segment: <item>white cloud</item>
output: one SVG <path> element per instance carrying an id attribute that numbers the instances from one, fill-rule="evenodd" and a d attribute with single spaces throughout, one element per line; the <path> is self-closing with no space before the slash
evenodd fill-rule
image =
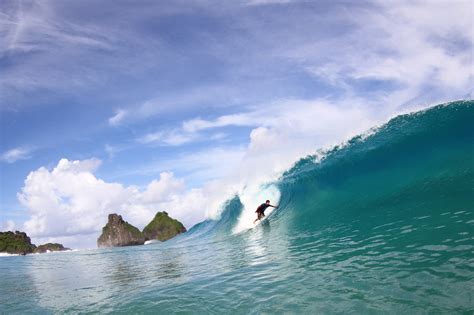
<path id="1" fill-rule="evenodd" d="M 98 169 L 102 162 L 99 159 L 94 158 L 88 159 L 80 161 L 70 161 L 66 159 L 61 159 L 56 167 L 53 171 L 58 173 L 63 172 L 69 172 L 75 174 L 83 173 L 88 172 L 93 172 Z"/>
<path id="2" fill-rule="evenodd" d="M 220 116 L 214 121 L 197 118 L 186 121 L 183 122 L 181 128 L 175 128 L 168 130 L 163 130 L 145 134 L 137 139 L 138 142 L 144 144 L 158 144 L 172 146 L 179 146 L 193 142 L 214 141 L 218 141 L 227 137 L 227 134 L 220 132 L 209 135 L 202 134 L 201 131 L 209 129 L 230 126 L 254 126 L 258 125 L 257 120 L 251 117 L 246 117 L 254 113 L 243 113 L 241 114 Z"/>
<path id="3" fill-rule="evenodd" d="M 198 107 L 204 104 L 207 106 L 212 103 L 213 108 L 233 106 L 237 101 L 237 92 L 235 88 L 223 85 L 209 85 L 205 86 L 200 86 L 183 91 L 174 91 L 174 93 L 158 96 L 139 103 L 129 105 L 126 109 L 118 109 L 113 116 L 109 118 L 109 124 L 114 126 L 128 122 L 131 123 L 159 115 L 165 115 L 170 113 L 177 114 L 193 108 Z"/>
<path id="4" fill-rule="evenodd" d="M 207 129 L 229 126 L 254 126 L 262 124 L 265 124 L 265 120 L 262 116 L 258 117 L 257 114 L 263 111 L 259 111 L 255 112 L 251 112 L 226 115 L 221 116 L 214 120 L 206 120 L 199 118 L 197 118 L 183 122 L 182 127 L 183 131 L 191 133 Z"/>
<path id="5" fill-rule="evenodd" d="M 185 181 L 187 185 L 194 187 L 198 184 L 200 186 L 204 183 L 228 176 L 238 169 L 243 157 L 246 152 L 246 148 L 243 144 L 242 146 L 213 146 L 206 148 L 182 153 L 165 159 L 161 159 L 157 162 L 142 165 L 114 174 L 118 178 L 126 176 L 152 176 L 167 171 L 175 172 L 183 175 L 179 176 Z"/>
<path id="6" fill-rule="evenodd" d="M 124 109 L 120 109 L 116 111 L 114 116 L 110 117 L 108 121 L 111 126 L 116 126 L 120 124 L 123 121 L 127 114 L 127 111 L 123 110 Z"/>
<path id="7" fill-rule="evenodd" d="M 168 134 L 167 134 L 163 140 L 165 144 L 173 146 L 177 146 L 190 142 L 194 139 L 195 139 L 195 135 L 191 134 L 185 134 L 177 132 L 172 132 Z"/>
<path id="8" fill-rule="evenodd" d="M 143 190 L 133 186 L 126 187 L 118 183 L 108 183 L 92 174 L 101 162 L 95 159 L 80 161 L 70 161 L 62 158 L 54 169 L 50 170 L 43 167 L 29 174 L 21 191 L 18 195 L 19 200 L 30 211 L 30 218 L 24 224 L 24 229 L 32 238 L 45 239 L 63 238 L 94 234 L 98 237 L 101 229 L 105 224 L 109 213 L 120 213 L 128 222 L 142 229 L 153 217 L 157 211 L 166 210 L 174 217 L 179 219 L 188 227 L 204 218 L 204 212 L 201 208 L 203 196 L 197 191 L 186 191 L 183 181 L 175 178 L 173 174 L 168 172 L 161 173 L 159 179 L 153 181 Z M 95 244 L 90 243 L 69 244 L 69 245 L 95 247 Z"/>
<path id="9" fill-rule="evenodd" d="M 344 33 L 337 37 L 315 42 L 310 41 L 281 52 L 285 56 L 297 61 L 310 73 L 322 80 L 345 90 L 343 97 L 354 95 L 363 95 L 371 102 L 375 101 L 386 106 L 414 105 L 421 102 L 441 102 L 465 97 L 472 94 L 473 78 L 474 70 L 472 66 L 473 30 L 472 2 L 468 1 L 457 1 L 453 2 L 437 1 L 430 3 L 406 1 L 390 2 L 376 1 L 372 7 L 354 7 L 349 14 L 345 11 L 338 12 L 340 16 L 347 17 L 346 21 L 352 23 L 352 30 Z M 361 92 L 356 90 L 357 83 L 364 80 L 378 80 L 392 85 L 393 88 L 371 89 L 369 96 L 366 89 Z"/>
<path id="10" fill-rule="evenodd" d="M 169 131 L 163 131 L 151 133 L 145 135 L 137 139 L 139 143 L 148 144 L 159 144 L 173 146 L 179 146 L 190 142 L 194 140 L 198 140 L 199 135 L 195 133 L 190 133 L 182 132 L 178 130 L 173 130 Z"/>
<path id="11" fill-rule="evenodd" d="M 206 130 L 222 128 L 231 126 L 248 127 L 259 127 L 253 132 L 259 132 L 260 128 L 269 127 L 279 125 L 291 125 L 291 128 L 302 128 L 313 129 L 313 123 L 317 121 L 319 113 L 318 108 L 324 107 L 325 114 L 329 119 L 329 115 L 342 115 L 342 111 L 332 104 L 318 100 L 309 101 L 295 100 L 287 100 L 285 101 L 276 102 L 265 104 L 261 104 L 254 109 L 244 112 L 220 116 L 214 119 L 208 120 L 200 118 L 196 118 L 189 120 L 183 122 L 180 129 L 174 129 L 170 131 L 162 131 L 154 133 L 149 133 L 137 140 L 142 143 L 161 143 L 171 145 L 182 145 L 193 141 L 210 140 L 217 140 L 222 137 L 220 132 L 217 136 L 204 137 L 199 133 Z M 314 128 L 320 127 L 325 124 L 314 124 Z M 357 110 L 355 107 L 349 110 L 348 114 L 351 115 L 351 110 Z M 347 106 L 342 105 L 342 109 L 347 109 Z M 298 125 L 293 125 L 294 122 L 298 122 Z M 350 102 L 357 102 L 356 99 Z"/>
<path id="12" fill-rule="evenodd" d="M 55 46 L 59 43 L 66 43 L 81 46 L 89 46 L 103 48 L 110 48 L 105 34 L 101 33 L 94 29 L 71 23 L 58 23 L 59 17 L 54 14 L 54 12 L 47 2 L 37 2 L 30 5 L 17 4 L 16 10 L 1 16 L 2 26 L 1 30 L 7 35 L 4 39 L 6 45 L 1 47 L 5 51 L 27 51 L 43 49 L 45 47 Z M 41 39 L 40 41 L 37 34 L 41 34 Z"/>
<path id="13" fill-rule="evenodd" d="M 366 130 L 388 117 L 388 113 L 380 112 L 376 114 L 371 112 L 370 107 L 360 104 L 353 100 L 336 104 L 324 100 L 314 101 L 307 101 L 289 100 L 273 106 L 272 111 L 272 116 L 268 116 L 266 127 L 257 127 L 250 132 L 250 142 L 245 156 L 242 163 L 240 173 L 242 177 L 250 181 L 258 182 L 258 178 L 269 180 L 287 169 L 300 158 L 313 153 L 319 148 L 330 147 Z"/>
<path id="14" fill-rule="evenodd" d="M 225 133 L 219 132 L 212 135 L 203 135 L 201 132 L 206 130 L 230 126 L 250 127 L 253 126 L 266 125 L 266 120 L 263 119 L 266 108 L 260 110 L 220 116 L 213 120 L 207 120 L 200 118 L 196 118 L 189 120 L 183 122 L 180 128 L 149 133 L 137 139 L 138 142 L 145 144 L 159 144 L 173 146 L 179 146 L 193 142 L 208 141 L 216 141 L 224 139 L 226 135 Z"/>
<path id="15" fill-rule="evenodd" d="M 0 87 L 7 92 L 0 96 L 7 100 L 4 105 L 18 110 L 17 97 L 12 98 L 8 95 L 22 96 L 39 88 L 50 88 L 56 91 L 75 90 L 79 87 L 84 87 L 88 84 L 96 84 L 102 80 L 101 75 L 94 75 L 93 71 L 97 69 L 85 63 L 84 58 L 91 52 L 99 52 L 110 51 L 115 47 L 114 39 L 106 30 L 93 27 L 88 23 L 78 23 L 66 18 L 66 15 L 58 14 L 57 9 L 53 3 L 43 1 L 41 2 L 17 2 L 5 3 L 5 9 L 0 16 L 0 54 L 14 56 L 15 58 L 34 54 L 35 58 L 22 58 L 20 62 L 13 63 L 4 68 L 0 81 Z M 43 73 L 48 73 L 47 77 Z M 81 55 L 76 54 L 80 51 Z"/>
<path id="16" fill-rule="evenodd" d="M 108 144 L 105 144 L 104 149 L 104 150 L 108 155 L 109 159 L 110 159 L 114 158 L 117 153 L 124 150 L 126 148 L 122 147 L 116 146 Z"/>
<path id="17" fill-rule="evenodd" d="M 229 135 L 223 132 L 218 132 L 213 134 L 208 138 L 211 140 L 216 141 L 223 140 L 227 138 L 228 138 Z"/>
<path id="18" fill-rule="evenodd" d="M 7 151 L 3 153 L 0 157 L 0 161 L 2 161 L 8 163 L 13 163 L 19 160 L 23 160 L 30 159 L 31 157 L 31 149 L 22 147 L 17 147 L 19 148 L 14 148 Z"/>
<path id="19" fill-rule="evenodd" d="M 153 133 L 149 133 L 143 136 L 138 139 L 137 138 L 138 142 L 146 144 L 150 143 L 154 143 L 162 141 L 163 137 L 163 133 L 161 132 L 155 132 Z"/>
<path id="20" fill-rule="evenodd" d="M 205 2 L 186 6 L 159 3 L 155 9 L 130 7 L 134 14 L 120 19 L 129 29 L 91 18 L 82 11 L 77 14 L 62 14 L 69 7 L 47 2 L 24 3 L 6 6 L 5 13 L 0 16 L 1 47 L 7 51 L 22 52 L 35 51 L 48 52 L 21 62 L 21 66 L 8 72 L 0 83 L 18 88 L 23 95 L 29 86 L 57 89 L 65 84 L 72 91 L 71 82 L 84 82 L 88 85 L 105 82 L 117 75 L 137 71 L 140 77 L 145 69 L 155 68 L 163 62 L 191 59 L 193 51 L 199 51 L 200 61 L 220 61 L 227 75 L 220 84 L 194 85 L 179 90 L 172 88 L 166 96 L 161 89 L 157 94 L 142 95 L 146 101 L 132 100 L 126 107 L 109 118 L 111 125 L 146 118 L 166 112 L 184 110 L 200 106 L 204 108 L 252 103 L 251 95 L 273 91 L 281 86 L 264 84 L 272 79 L 273 71 L 279 76 L 274 78 L 279 82 L 287 76 L 305 69 L 320 79 L 336 85 L 351 86 L 350 79 L 362 80 L 367 79 L 393 80 L 408 85 L 407 93 L 398 93 L 401 103 L 417 98 L 429 91 L 425 84 L 434 84 L 443 91 L 442 97 L 465 92 L 472 66 L 472 5 L 471 1 L 436 1 L 431 3 L 407 1 L 373 1 L 361 3 L 316 3 L 281 0 L 246 0 L 237 4 L 229 3 L 215 7 Z M 224 17 L 239 14 L 240 19 L 233 19 L 220 31 L 207 33 L 205 29 L 198 29 L 196 33 L 189 34 L 192 43 L 199 43 L 184 53 L 179 46 L 169 47 L 160 42 L 159 33 L 147 32 L 148 23 L 168 14 L 177 14 L 183 11 L 205 18 L 213 16 L 216 11 Z M 289 2 L 293 10 L 280 10 L 279 6 L 268 8 L 264 6 L 242 8 L 241 4 L 260 5 Z M 75 60 L 77 50 L 86 57 L 79 68 L 71 68 L 70 60 Z M 180 85 L 181 79 L 201 70 L 192 67 L 170 86 Z M 97 54 L 97 50 L 107 50 L 111 47 L 118 49 L 112 54 Z M 151 78 L 146 76 L 132 85 L 138 88 Z M 112 6 L 110 19 L 118 19 L 114 14 L 122 11 Z M 247 80 L 256 87 L 257 92 L 248 90 Z M 287 82 L 291 85 L 299 84 L 306 78 L 300 77 L 294 82 Z M 268 70 L 269 76 L 256 72 L 262 68 Z M 98 64 L 111 66 L 106 68 L 97 68 Z M 210 69 L 209 75 L 219 74 Z M 100 13 L 100 8 L 89 8 Z M 222 25 L 216 23 L 215 30 Z M 48 78 L 42 76 L 47 71 Z"/>
<path id="21" fill-rule="evenodd" d="M 221 179 L 227 176 L 234 177 L 235 170 L 240 168 L 239 167 L 246 150 L 245 146 L 231 146 L 217 147 L 213 146 L 213 147 L 206 149 L 192 152 L 188 152 L 173 158 L 173 159 L 161 161 L 159 164 L 152 167 L 157 168 L 159 167 L 167 169 L 172 169 L 184 173 L 183 177 L 189 182 L 200 183 L 205 183 L 212 180 Z"/>
<path id="22" fill-rule="evenodd" d="M 185 186 L 183 181 L 176 179 L 172 173 L 168 172 L 164 172 L 160 174 L 160 180 L 153 180 L 147 187 L 142 197 L 143 201 L 150 204 L 168 201 L 172 200 L 172 197 L 175 192 L 180 192 L 184 191 Z"/>

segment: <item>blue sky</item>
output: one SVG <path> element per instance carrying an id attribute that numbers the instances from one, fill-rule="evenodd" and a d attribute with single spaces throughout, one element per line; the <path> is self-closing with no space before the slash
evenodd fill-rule
<path id="1" fill-rule="evenodd" d="M 189 226 L 209 217 L 215 217 L 223 200 L 247 187 L 272 179 L 300 157 L 364 131 L 398 113 L 448 101 L 472 98 L 473 74 L 473 5 L 471 1 L 436 1 L 429 3 L 365 1 L 356 2 L 259 0 L 237 1 L 3 1 L 0 6 L 0 66 L 1 162 L 0 229 L 23 229 L 37 241 L 54 240 L 80 247 L 92 246 L 108 212 L 121 212 L 128 221 L 141 227 L 159 210 L 166 210 Z"/>

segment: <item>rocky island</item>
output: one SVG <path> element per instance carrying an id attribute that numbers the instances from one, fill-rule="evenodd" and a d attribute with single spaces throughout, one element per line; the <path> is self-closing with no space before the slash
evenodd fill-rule
<path id="1" fill-rule="evenodd" d="M 0 232 L 0 252 L 5 252 L 9 254 L 15 254 L 24 255 L 34 253 L 43 253 L 48 252 L 70 250 L 69 248 L 65 248 L 62 244 L 54 243 L 48 243 L 37 247 L 36 245 L 31 243 L 31 239 L 27 235 L 26 233 L 18 231 L 12 232 L 11 230 L 6 232 Z"/>
<path id="2" fill-rule="evenodd" d="M 31 239 L 28 237 L 26 233 L 17 231 L 14 232 L 10 231 L 5 232 L 0 232 L 0 252 L 5 252 L 9 254 L 17 254 L 24 255 L 28 254 L 33 253 L 37 246 L 31 243 Z"/>
<path id="3" fill-rule="evenodd" d="M 181 233 L 186 232 L 186 229 L 181 222 L 168 216 L 168 212 L 164 211 L 157 213 L 152 221 L 144 228 L 143 233 L 147 241 L 148 240 L 155 240 L 165 241 L 172 238 Z"/>
<path id="4" fill-rule="evenodd" d="M 136 245 L 141 245 L 145 243 L 145 238 L 140 230 L 135 227 L 122 219 L 122 216 L 117 214 L 109 214 L 107 223 L 102 230 L 102 233 L 98 239 L 97 244 L 99 248 L 108 247 L 114 247 Z"/>
<path id="5" fill-rule="evenodd" d="M 109 247 L 115 247 L 137 245 L 142 245 L 148 240 L 155 240 L 166 241 L 181 233 L 186 232 L 186 229 L 181 222 L 170 217 L 166 211 L 157 213 L 152 221 L 144 228 L 143 232 L 123 219 L 121 215 L 115 214 L 109 214 L 107 223 L 104 227 L 100 236 L 97 241 L 98 248 Z"/>
<path id="6" fill-rule="evenodd" d="M 48 252 L 61 251 L 70 250 L 70 248 L 65 248 L 62 244 L 56 243 L 46 243 L 48 244 L 44 244 L 37 247 L 34 252 L 37 253 L 44 253 Z"/>

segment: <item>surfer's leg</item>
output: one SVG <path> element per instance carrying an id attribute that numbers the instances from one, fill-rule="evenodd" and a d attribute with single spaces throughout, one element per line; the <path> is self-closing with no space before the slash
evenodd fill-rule
<path id="1" fill-rule="evenodd" d="M 262 213 L 261 212 L 257 212 L 257 219 L 255 219 L 254 223 L 254 225 L 256 221 L 261 219 L 262 215 Z"/>

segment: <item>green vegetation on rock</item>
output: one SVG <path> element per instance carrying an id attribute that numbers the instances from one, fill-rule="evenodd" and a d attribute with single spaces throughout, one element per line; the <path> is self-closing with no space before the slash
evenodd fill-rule
<path id="1" fill-rule="evenodd" d="M 5 252 L 11 254 L 18 254 L 25 255 L 31 253 L 35 250 L 36 246 L 32 244 L 30 238 L 23 232 L 16 231 L 14 232 L 9 231 L 7 232 L 0 232 L 0 252 Z"/>
<path id="2" fill-rule="evenodd" d="M 156 240 L 165 241 L 172 238 L 177 235 L 181 233 L 186 232 L 186 229 L 181 222 L 168 216 L 167 212 L 163 211 L 157 213 L 152 221 L 144 228 L 143 233 L 147 240 L 151 240 L 156 239 Z"/>
<path id="3" fill-rule="evenodd" d="M 124 226 L 126 230 L 130 232 L 133 236 L 139 238 L 143 237 L 143 235 L 141 231 L 139 229 L 125 221 L 125 222 Z"/>
<path id="4" fill-rule="evenodd" d="M 59 251 L 70 250 L 69 248 L 65 248 L 62 244 L 56 243 L 49 243 L 38 246 L 32 244 L 30 239 L 26 233 L 17 231 L 13 232 L 9 231 L 7 232 L 0 232 L 0 252 L 5 252 L 11 254 L 17 254 L 24 255 L 32 253 L 44 253 L 50 251 Z"/>
<path id="5" fill-rule="evenodd" d="M 35 249 L 35 253 L 44 253 L 49 251 L 52 252 L 57 251 L 61 251 L 70 250 L 69 248 L 65 248 L 62 244 L 56 243 L 48 243 L 39 246 Z"/>

